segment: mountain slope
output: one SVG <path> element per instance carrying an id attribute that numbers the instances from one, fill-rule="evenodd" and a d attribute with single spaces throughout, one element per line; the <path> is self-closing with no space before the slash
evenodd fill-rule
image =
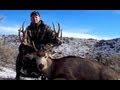
<path id="1" fill-rule="evenodd" d="M 63 44 L 57 47 L 54 47 L 52 51 L 53 55 L 52 53 L 53 58 L 58 58 L 66 56 L 75 56 L 90 58 L 93 60 L 95 60 L 114 69 L 119 72 L 120 72 L 120 38 L 113 39 L 109 40 L 99 40 L 91 39 L 87 39 L 71 38 L 65 37 L 63 38 L 64 42 Z M 0 41 L 3 43 L 1 43 L 2 45 L 7 47 L 11 49 L 13 51 L 7 50 L 9 51 L 7 56 L 11 56 L 13 58 L 6 57 L 9 59 L 5 59 L 8 61 L 6 62 L 4 62 L 5 60 L 3 60 L 6 54 L 3 54 L 7 51 L 5 50 L 2 51 L 2 49 L 0 50 L 1 54 L 0 56 L 1 58 L 1 63 L 0 65 L 5 67 L 12 68 L 13 68 L 13 72 L 15 69 L 15 63 L 16 57 L 18 53 L 18 48 L 19 44 L 20 44 L 17 36 L 13 35 L 9 35 L 4 37 L 6 38 Z M 4 69 L 3 71 L 5 71 Z M 11 59 L 13 60 L 10 60 Z"/>

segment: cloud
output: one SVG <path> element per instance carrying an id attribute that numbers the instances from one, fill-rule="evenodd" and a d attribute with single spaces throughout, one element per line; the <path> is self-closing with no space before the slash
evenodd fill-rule
<path id="1" fill-rule="evenodd" d="M 90 39 L 88 38 L 98 39 L 98 37 L 94 35 L 88 34 L 96 28 L 91 27 L 93 28 L 64 28 L 63 33 L 63 37 L 68 37 L 79 38 Z M 67 31 L 64 31 L 65 30 Z"/>
<path id="2" fill-rule="evenodd" d="M 0 23 L 3 21 L 4 17 L 2 16 L 0 16 Z"/>
<path id="3" fill-rule="evenodd" d="M 105 40 L 112 39 L 114 37 L 107 37 L 106 35 L 106 37 L 94 35 L 82 33 L 77 33 L 73 32 L 75 33 L 71 32 L 63 32 L 63 37 L 70 37 L 77 38 L 90 39 L 90 38 L 100 40 L 104 39 Z"/>
<path id="4" fill-rule="evenodd" d="M 104 37 L 105 36 L 99 36 L 90 34 L 88 33 L 92 30 L 86 29 L 80 29 L 79 28 L 80 32 L 74 32 L 74 30 L 71 31 L 73 32 L 67 32 L 63 31 L 63 37 L 67 37 L 80 38 L 88 39 L 91 38 L 99 40 L 103 39 L 106 40 L 116 38 L 114 37 L 106 37 L 108 36 Z M 0 34 L 6 34 L 4 35 L 13 34 L 18 34 L 18 29 L 21 27 L 17 26 L 0 26 Z"/>
<path id="5" fill-rule="evenodd" d="M 104 40 L 102 39 L 107 40 L 117 38 L 120 36 L 112 36 L 108 35 L 110 36 L 106 35 L 100 35 L 92 34 L 93 31 L 93 33 L 98 30 L 96 29 L 98 28 L 91 26 L 88 27 L 84 27 L 82 28 L 76 27 L 78 28 L 64 28 L 63 33 L 63 37 L 69 37 L 78 38 L 91 39 L 89 38 L 100 40 Z M 65 30 L 65 31 L 64 32 L 64 30 Z"/>
<path id="6" fill-rule="evenodd" d="M 85 33 L 83 34 L 89 33 L 96 29 L 96 28 L 92 26 L 87 26 L 87 25 L 83 27 L 76 26 L 78 27 L 70 27 L 70 26 L 62 28 L 60 28 L 64 30 L 62 31 L 68 31 L 66 32 L 70 31 L 69 32 L 81 33 Z"/>
<path id="7" fill-rule="evenodd" d="M 87 34 L 81 33 L 77 33 L 67 32 L 63 32 L 63 36 L 65 37 L 69 37 L 80 38 L 95 38 L 97 37 Z"/>
<path id="8" fill-rule="evenodd" d="M 116 14 L 120 14 L 120 10 L 112 10 L 112 12 Z"/>
<path id="9" fill-rule="evenodd" d="M 0 26 L 0 34 L 17 34 L 18 33 L 18 29 L 21 27 L 15 26 Z"/>

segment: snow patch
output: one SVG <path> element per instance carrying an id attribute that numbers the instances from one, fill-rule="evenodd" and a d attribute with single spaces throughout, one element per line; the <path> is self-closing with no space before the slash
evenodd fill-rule
<path id="1" fill-rule="evenodd" d="M 14 70 L 6 67 L 0 67 L 0 79 L 6 79 L 4 78 L 9 79 L 14 79 L 16 75 L 16 73 L 17 72 L 13 71 Z"/>

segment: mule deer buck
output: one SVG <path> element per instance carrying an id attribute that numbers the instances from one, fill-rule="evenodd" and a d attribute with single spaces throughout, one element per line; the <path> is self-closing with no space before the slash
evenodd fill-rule
<path id="1" fill-rule="evenodd" d="M 44 75 L 44 76 L 48 78 L 48 80 L 116 80 L 120 79 L 120 73 L 119 73 L 115 71 L 109 67 L 99 63 L 96 61 L 91 60 L 86 58 L 84 58 L 73 56 L 68 56 L 61 58 L 57 59 L 53 59 L 50 57 L 49 56 L 48 52 L 44 50 L 40 50 L 38 53 L 38 55 L 31 54 L 27 55 L 29 59 L 30 59 L 34 58 L 36 60 L 36 64 L 39 72 Z M 32 58 L 29 57 L 32 55 L 33 55 Z"/>

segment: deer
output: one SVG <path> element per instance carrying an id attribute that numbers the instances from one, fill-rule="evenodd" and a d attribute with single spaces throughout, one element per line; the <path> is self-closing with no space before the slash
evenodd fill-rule
<path id="1" fill-rule="evenodd" d="M 36 61 L 36 63 L 39 73 L 40 73 L 49 80 L 119 80 L 120 78 L 120 73 L 117 72 L 111 68 L 102 64 L 97 62 L 97 61 L 89 59 L 90 58 L 83 58 L 75 56 L 67 56 L 56 59 L 51 58 L 48 53 L 48 52 L 44 50 L 40 50 L 38 54 L 39 55 L 32 54 L 27 55 L 27 56 L 29 59 L 33 59 L 33 57 Z M 32 58 L 30 58 L 31 56 L 32 55 Z"/>

